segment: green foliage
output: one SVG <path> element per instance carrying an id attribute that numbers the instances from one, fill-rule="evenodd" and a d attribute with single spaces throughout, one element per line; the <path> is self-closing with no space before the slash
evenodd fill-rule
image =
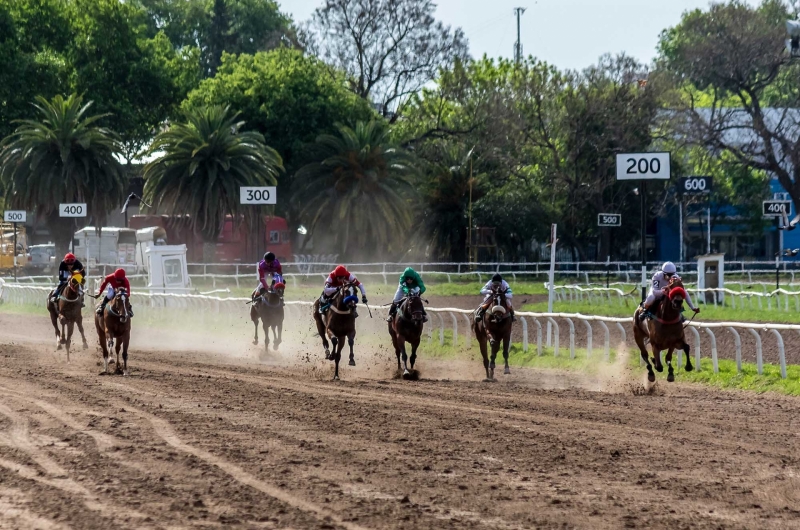
<path id="1" fill-rule="evenodd" d="M 198 88 L 190 93 L 183 105 L 184 110 L 207 105 L 229 105 L 249 118 L 248 126 L 263 134 L 267 142 L 281 154 L 288 167 L 295 166 L 297 156 L 305 144 L 310 143 L 320 134 L 333 132 L 335 123 L 354 124 L 357 120 L 368 121 L 374 114 L 367 103 L 348 91 L 343 77 L 315 58 L 306 56 L 301 51 L 283 48 L 274 51 L 240 56 L 224 55 L 217 75 L 202 82 Z"/>
<path id="2" fill-rule="evenodd" d="M 47 217 L 60 251 L 64 249 L 70 237 L 69 226 L 66 234 L 58 217 L 58 204 L 64 202 L 86 202 L 95 224 L 101 227 L 108 212 L 122 203 L 127 186 L 123 168 L 115 157 L 122 151 L 118 137 L 112 130 L 96 125 L 103 115 L 86 116 L 92 102 L 83 105 L 83 98 L 74 94 L 66 99 L 59 95 L 50 100 L 38 97 L 36 101 L 36 119 L 20 121 L 16 131 L 0 143 L 0 176 L 9 206 L 25 209 Z"/>
<path id="3" fill-rule="evenodd" d="M 236 121 L 239 113 L 231 114 L 226 107 L 215 106 L 184 112 L 185 122 L 173 124 L 168 130 L 159 134 L 150 147 L 149 154 L 159 156 L 145 167 L 145 197 L 155 210 L 177 215 L 191 214 L 188 223 L 191 228 L 200 233 L 206 242 L 215 242 L 222 228 L 226 215 L 231 215 L 235 221 L 246 213 L 254 211 L 252 207 L 243 207 L 240 203 L 239 186 L 261 186 L 275 184 L 277 174 L 283 168 L 279 154 L 264 143 L 263 136 L 256 132 L 242 130 L 244 121 Z"/>
<path id="4" fill-rule="evenodd" d="M 319 135 L 312 151 L 312 161 L 300 169 L 294 177 L 295 193 L 293 199 L 298 205 L 300 219 L 309 229 L 315 240 L 315 248 L 323 248 L 328 245 L 345 256 L 375 257 L 395 254 L 404 251 L 413 217 L 413 192 L 412 179 L 415 171 L 409 154 L 391 143 L 388 128 L 381 119 L 368 122 L 359 122 L 354 129 L 338 124 L 338 135 Z"/>

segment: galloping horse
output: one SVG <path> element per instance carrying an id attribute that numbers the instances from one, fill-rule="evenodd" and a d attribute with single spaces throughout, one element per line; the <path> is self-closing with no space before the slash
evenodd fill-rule
<path id="1" fill-rule="evenodd" d="M 355 320 L 355 311 L 358 300 L 356 287 L 352 284 L 347 284 L 337 289 L 332 298 L 330 306 L 325 314 L 319 314 L 320 300 L 316 300 L 312 307 L 313 315 L 325 352 L 325 358 L 335 362 L 335 369 L 334 380 L 339 380 L 339 365 L 346 336 L 350 349 L 349 366 L 355 366 L 353 347 L 356 333 Z M 333 352 L 329 347 L 328 336 L 333 346 Z"/>
<path id="2" fill-rule="evenodd" d="M 68 362 L 70 353 L 71 341 L 75 324 L 77 326 L 82 338 L 83 348 L 87 350 L 88 346 L 82 324 L 81 303 L 82 288 L 81 283 L 82 277 L 81 273 L 75 273 L 69 279 L 57 298 L 53 298 L 54 291 L 49 294 L 47 306 L 55 332 L 57 340 L 57 349 L 61 349 L 65 345 Z"/>
<path id="3" fill-rule="evenodd" d="M 109 350 L 113 348 L 116 340 L 116 374 L 129 375 L 127 364 L 131 325 L 128 303 L 128 294 L 125 288 L 118 288 L 115 292 L 114 298 L 110 300 L 102 314 L 95 313 L 95 323 L 103 353 L 104 373 L 108 375 L 109 355 Z M 123 366 L 120 366 L 120 351 L 122 347 Z"/>
<path id="4" fill-rule="evenodd" d="M 408 357 L 406 351 L 405 342 L 410 343 L 412 348 L 410 360 L 411 368 L 413 370 L 423 328 L 424 305 L 422 300 L 418 294 L 409 294 L 401 301 L 396 313 L 387 326 L 395 349 L 399 371 L 401 367 L 401 353 L 402 357 L 403 378 L 408 377 L 410 374 L 407 363 Z"/>
<path id="5" fill-rule="evenodd" d="M 504 374 L 510 374 L 508 360 L 512 326 L 512 322 L 504 291 L 497 289 L 492 289 L 491 309 L 484 313 L 483 317 L 473 323 L 473 330 L 479 343 L 485 369 L 487 382 L 494 380 L 495 361 L 499 350 L 501 339 L 503 344 L 503 354 L 505 362 Z M 487 351 L 487 340 L 491 346 L 491 360 L 489 359 Z"/>
<path id="6" fill-rule="evenodd" d="M 250 311 L 250 317 L 254 324 L 255 331 L 253 344 L 258 345 L 258 329 L 259 317 L 261 320 L 264 333 L 264 349 L 266 353 L 269 349 L 269 329 L 271 328 L 274 336 L 273 349 L 277 350 L 282 341 L 282 327 L 284 319 L 284 309 L 281 303 L 281 298 L 283 294 L 283 284 L 278 283 L 272 289 L 266 290 L 262 289 L 259 295 L 251 306 Z"/>
<path id="7" fill-rule="evenodd" d="M 667 349 L 667 354 L 665 358 L 668 368 L 668 382 L 674 382 L 675 378 L 672 363 L 672 354 L 675 349 L 682 349 L 686 355 L 685 371 L 689 372 L 693 370 L 690 354 L 690 347 L 685 338 L 681 312 L 686 293 L 680 280 L 673 278 L 668 288 L 668 294 L 660 302 L 653 319 L 646 322 L 639 322 L 639 315 L 643 310 L 640 306 L 634 314 L 633 327 L 634 337 L 647 368 L 649 382 L 655 382 L 655 374 L 649 359 L 645 341 L 649 340 L 653 352 L 655 368 L 658 372 L 663 372 L 660 352 Z"/>

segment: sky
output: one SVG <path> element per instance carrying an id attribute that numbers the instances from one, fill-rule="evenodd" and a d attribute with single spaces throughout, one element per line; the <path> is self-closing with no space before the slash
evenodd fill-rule
<path id="1" fill-rule="evenodd" d="M 516 38 L 516 22 L 513 11 L 515 7 L 528 8 L 521 18 L 521 33 L 524 55 L 533 55 L 548 62 L 561 69 L 582 69 L 595 63 L 602 54 L 624 52 L 647 64 L 656 56 L 656 48 L 661 31 L 678 23 L 684 11 L 708 7 L 709 0 L 434 0 L 437 5 L 436 17 L 445 24 L 462 27 L 469 41 L 471 55 L 476 58 L 485 54 L 491 57 L 512 57 Z M 323 4 L 323 0 L 279 0 L 282 11 L 290 13 L 298 23 L 308 19 L 315 8 Z M 757 4 L 757 0 L 747 0 L 752 4 Z"/>

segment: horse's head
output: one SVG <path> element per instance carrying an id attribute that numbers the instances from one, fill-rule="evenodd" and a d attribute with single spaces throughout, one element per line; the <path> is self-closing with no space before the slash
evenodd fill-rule
<path id="1" fill-rule="evenodd" d="M 78 298 L 77 297 L 80 293 L 82 287 L 83 275 L 80 273 L 73 273 L 70 277 L 68 284 L 68 290 L 69 292 L 67 297 L 70 299 Z M 69 293 L 72 293 L 76 296 L 69 296 Z"/>
<path id="2" fill-rule="evenodd" d="M 687 296 L 685 289 L 681 286 L 672 286 L 669 292 L 668 297 L 671 305 L 673 309 L 679 312 L 682 310 L 683 303 Z"/>
<path id="3" fill-rule="evenodd" d="M 358 302 L 358 295 L 357 297 L 358 290 L 355 284 L 351 283 L 347 283 L 341 287 L 336 295 L 336 304 L 341 309 L 354 309 Z"/>
<path id="4" fill-rule="evenodd" d="M 416 321 L 422 321 L 424 317 L 424 304 L 422 299 L 418 293 L 412 291 L 407 297 L 407 299 L 405 303 L 404 312 L 411 315 L 411 320 Z"/>
<path id="5" fill-rule="evenodd" d="M 277 296 L 281 297 L 284 295 L 285 289 L 285 284 L 281 282 L 277 282 L 272 288 L 272 290 Z"/>
<path id="6" fill-rule="evenodd" d="M 128 308 L 128 295 L 127 290 L 123 287 L 121 287 L 116 289 L 114 297 L 110 303 L 110 308 L 112 313 L 120 318 L 120 323 L 125 323 L 129 317 Z"/>

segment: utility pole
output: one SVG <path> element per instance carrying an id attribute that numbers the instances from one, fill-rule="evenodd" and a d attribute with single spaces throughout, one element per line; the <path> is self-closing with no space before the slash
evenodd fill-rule
<path id="1" fill-rule="evenodd" d="M 522 62 L 522 48 L 520 30 L 520 25 L 521 15 L 527 10 L 525 8 L 518 7 L 513 9 L 517 20 L 517 40 L 515 44 L 514 55 L 515 63 L 518 65 Z"/>

